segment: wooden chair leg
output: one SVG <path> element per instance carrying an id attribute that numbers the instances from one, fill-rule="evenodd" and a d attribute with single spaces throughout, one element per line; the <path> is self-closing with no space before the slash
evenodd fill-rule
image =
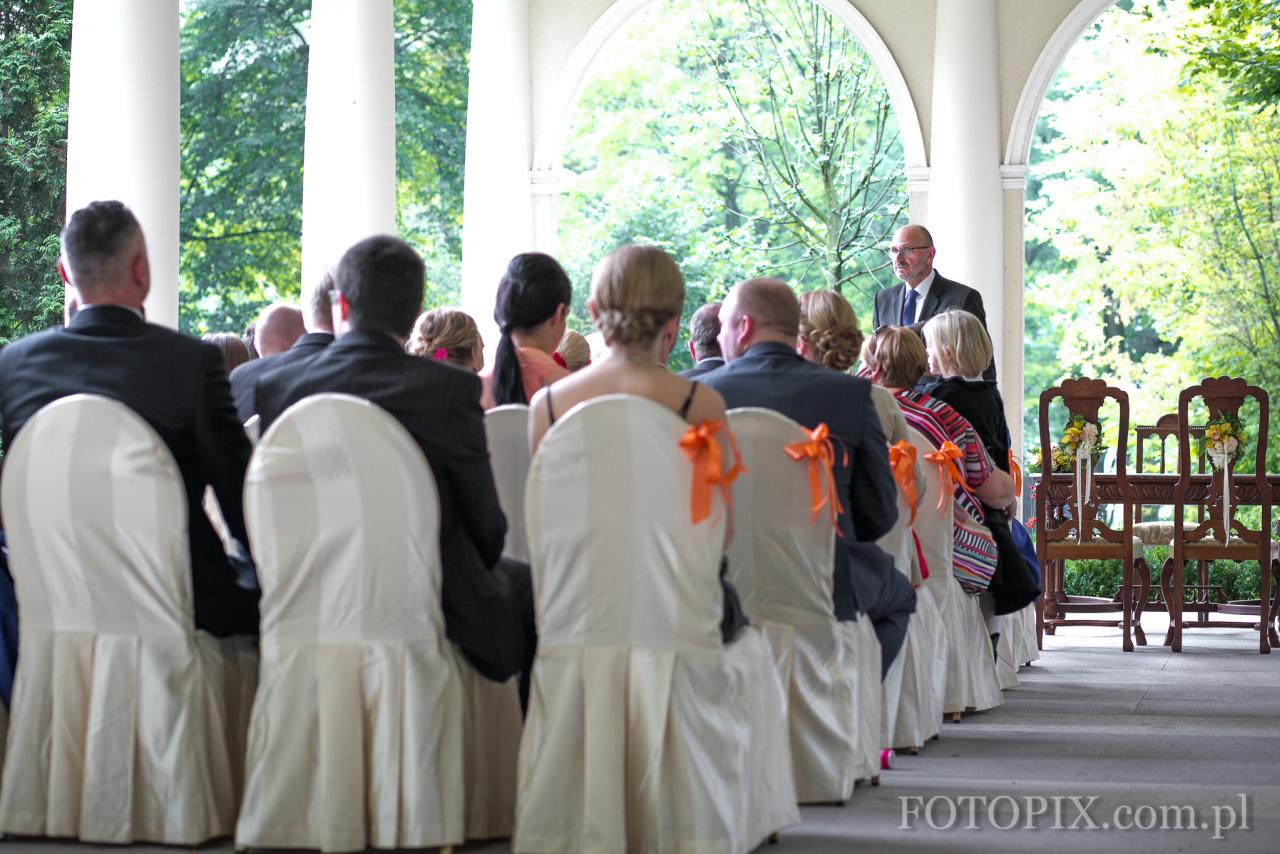
<path id="1" fill-rule="evenodd" d="M 1171 646 L 1173 642 L 1175 622 L 1174 599 L 1172 587 L 1173 563 L 1172 558 L 1168 558 L 1164 563 L 1161 570 L 1160 584 L 1169 617 L 1169 624 L 1163 644 L 1165 646 Z"/>
<path id="2" fill-rule="evenodd" d="M 1173 637 L 1170 646 L 1171 652 L 1180 653 L 1182 649 L 1182 641 L 1184 621 L 1185 594 L 1184 581 L 1185 565 L 1178 565 L 1173 568 L 1173 576 L 1172 580 L 1174 597 L 1173 606 L 1176 620 L 1171 618 L 1171 628 L 1173 632 Z"/>
<path id="3" fill-rule="evenodd" d="M 1270 635 L 1272 626 L 1271 619 L 1272 610 L 1271 606 L 1272 592 L 1272 572 L 1260 572 L 1259 582 L 1260 586 L 1259 595 L 1259 654 L 1269 654 L 1271 650 Z"/>
<path id="4" fill-rule="evenodd" d="M 1120 594 L 1122 617 L 1122 650 L 1126 652 L 1135 651 L 1132 636 L 1131 610 L 1133 593 L 1133 559 L 1131 551 L 1122 563 L 1122 584 Z"/>
<path id="5" fill-rule="evenodd" d="M 1148 599 L 1151 586 L 1151 569 L 1144 556 L 1135 560 L 1134 567 L 1138 575 L 1136 583 L 1139 587 L 1133 607 L 1133 625 L 1135 644 L 1143 646 L 1148 645 L 1141 622 L 1142 614 Z"/>

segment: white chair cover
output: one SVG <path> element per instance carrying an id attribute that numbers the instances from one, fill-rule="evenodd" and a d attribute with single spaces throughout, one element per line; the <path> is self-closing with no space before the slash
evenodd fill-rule
<path id="1" fill-rule="evenodd" d="M 260 415 L 255 413 L 248 419 L 244 422 L 244 430 L 251 444 L 256 445 L 260 437 L 261 421 Z"/>
<path id="2" fill-rule="evenodd" d="M 915 530 L 929 568 L 929 577 L 922 585 L 929 590 L 941 615 L 948 636 L 943 708 L 946 713 L 988 709 L 1003 704 L 1003 696 L 996 680 L 990 640 L 976 597 L 966 594 L 952 573 L 954 527 L 951 501 L 947 501 L 939 508 L 939 477 L 936 465 L 926 463 L 923 467 L 925 480 L 925 497 L 917 514 Z M 908 435 L 920 458 L 936 449 L 919 431 L 909 427 Z"/>
<path id="3" fill-rule="evenodd" d="M 515 850 L 545 852 L 612 851 L 742 852 L 752 848 L 771 832 L 798 820 L 786 730 L 786 697 L 764 634 L 750 626 L 726 649 L 720 639 L 721 594 L 717 577 L 727 513 L 716 491 L 710 517 L 694 526 L 689 518 L 693 466 L 677 446 L 688 425 L 666 409 L 640 397 L 608 396 L 571 409 L 546 435 L 533 462 L 525 495 L 540 639 L 520 760 Z"/>
<path id="4" fill-rule="evenodd" d="M 906 641 L 881 681 L 882 709 L 880 744 L 886 747 L 895 746 L 894 738 L 904 685 L 904 673 L 911 650 L 910 643 Z M 910 523 L 910 508 L 902 491 L 897 489 L 897 519 L 892 529 L 877 541 L 880 548 L 893 557 L 895 568 L 910 581 L 915 573 L 914 565 L 915 559 Z M 917 614 L 912 614 L 909 620 L 907 638 L 911 636 L 913 624 L 918 621 Z M 917 626 L 915 633 L 921 632 Z"/>
<path id="5" fill-rule="evenodd" d="M 250 724 L 244 801 L 236 832 L 237 846 L 320 848 L 323 852 L 459 844 L 464 838 L 464 747 L 467 743 L 461 664 L 446 638 L 440 608 L 439 505 L 432 474 L 420 450 L 400 424 L 373 404 L 345 395 L 319 395 L 292 406 L 261 439 L 250 462 L 245 489 L 246 520 L 262 588 L 261 680 Z"/>
<path id="6" fill-rule="evenodd" d="M 26 424 L 4 460 L 3 505 L 11 566 L 21 611 L 20 646 L 0 800 L 0 830 L 7 834 L 65 837 L 112 844 L 143 840 L 189 846 L 231 832 L 236 810 L 236 787 L 229 747 L 243 740 L 227 723 L 224 693 L 225 668 L 217 640 L 194 630 L 185 489 L 173 456 L 148 424 L 120 403 L 96 396 L 76 395 L 47 405 Z"/>
<path id="7" fill-rule="evenodd" d="M 729 555 L 730 576 L 753 623 L 763 625 L 776 649 L 789 650 L 782 658 L 789 674 L 789 732 L 798 796 L 801 803 L 841 801 L 851 796 L 856 780 L 879 774 L 880 729 L 880 649 L 868 619 L 845 623 L 835 619 L 832 597 L 835 535 L 827 507 L 813 520 L 809 462 L 796 462 L 783 450 L 785 445 L 809 440 L 808 430 L 779 413 L 758 407 L 731 410 L 728 417 L 748 471 L 734 483 L 734 536 Z M 780 635 L 780 626 L 791 628 Z"/>
<path id="8" fill-rule="evenodd" d="M 490 409 L 485 413 L 484 420 L 492 469 L 500 505 L 508 523 L 503 555 L 524 562 L 529 562 L 529 550 L 525 524 L 524 503 L 525 486 L 530 465 L 528 430 L 529 409 L 523 404 L 509 404 Z"/>
<path id="9" fill-rule="evenodd" d="M 1037 643 L 1035 603 L 1033 602 L 1017 612 L 1018 626 L 1014 633 L 1015 645 L 1015 662 L 1020 667 L 1041 658 Z"/>

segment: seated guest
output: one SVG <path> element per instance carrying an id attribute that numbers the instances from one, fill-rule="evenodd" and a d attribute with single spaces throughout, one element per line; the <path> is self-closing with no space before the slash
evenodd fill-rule
<path id="1" fill-rule="evenodd" d="M 843 373 L 848 373 L 857 360 L 863 340 L 854 311 L 845 298 L 836 291 L 824 290 L 802 294 L 800 298 L 801 320 L 796 352 L 807 359 Z M 882 430 L 890 445 L 907 440 L 906 423 L 893 396 L 884 389 L 874 385 L 871 389 L 871 397 Z M 923 481 L 918 459 L 914 468 L 914 476 L 917 487 L 917 506 L 924 499 L 917 486 Z"/>
<path id="2" fill-rule="evenodd" d="M 513 257 L 499 284 L 494 315 L 500 331 L 492 372 L 487 378 L 494 405 L 527 404 L 536 391 L 568 375 L 569 371 L 554 358 L 555 350 L 564 334 L 572 292 L 568 276 L 555 258 L 539 253 L 526 253 Z"/>
<path id="3" fill-rule="evenodd" d="M 925 346 L 916 333 L 906 327 L 886 326 L 874 333 L 862 346 L 863 374 L 879 387 L 887 389 L 895 399 L 907 423 L 922 434 L 937 449 L 950 440 L 964 455 L 959 467 L 969 491 L 956 483 L 954 487 L 955 536 L 957 544 L 961 543 L 965 532 L 985 523 L 984 505 L 1004 507 L 1014 498 L 1013 481 L 1007 474 L 994 466 L 988 453 L 972 426 L 946 402 L 913 389 L 928 367 Z M 964 549 L 956 548 L 956 560 L 965 560 Z"/>
<path id="4" fill-rule="evenodd" d="M 807 361 L 795 351 L 800 321 L 800 306 L 791 288 L 776 278 L 746 280 L 731 291 L 720 308 L 720 345 L 727 365 L 705 376 L 704 382 L 722 394 L 728 407 L 758 406 L 778 411 L 810 430 L 825 422 L 836 447 L 834 475 L 842 506 L 837 522 L 840 536 L 836 538 L 833 590 L 835 617 L 853 621 L 862 612 L 872 620 L 882 648 L 882 669 L 885 673 L 903 645 L 910 615 L 915 610 L 915 595 L 907 578 L 897 571 L 891 558 L 873 543 L 892 528 L 897 518 L 897 489 L 888 464 L 885 438 L 876 417 L 869 382 Z"/>
<path id="5" fill-rule="evenodd" d="M 1007 474 L 1009 470 L 1009 434 L 1002 399 L 994 381 L 982 379 L 983 373 L 992 362 L 992 346 L 985 328 L 978 317 L 960 309 L 952 309 L 935 316 L 924 327 L 930 369 L 939 377 L 921 390 L 947 403 L 972 425 L 997 468 Z M 1010 490 L 1010 500 L 997 506 L 983 503 L 984 520 L 995 541 L 999 555 L 997 567 L 987 594 L 980 600 L 988 617 L 988 626 L 993 627 L 991 617 L 1018 611 L 1039 596 L 1039 587 L 1017 549 L 1008 523 L 1016 510 L 1016 499 Z"/>
<path id="6" fill-rule="evenodd" d="M 699 308 L 692 316 L 690 323 L 688 348 L 694 363 L 693 367 L 680 373 L 684 378 L 693 379 L 722 366 L 724 361 L 717 338 L 720 330 L 719 315 L 720 303 L 712 302 Z"/>
<path id="7" fill-rule="evenodd" d="M 293 368 L 271 371 L 257 382 L 256 401 L 264 432 L 291 405 L 311 395 L 329 392 L 351 394 L 378 405 L 403 424 L 423 452 L 436 480 L 440 506 L 439 540 L 442 566 L 442 606 L 447 634 L 483 676 L 499 682 L 528 669 L 535 645 L 529 566 L 501 558 L 506 528 L 491 471 L 480 398 L 480 379 L 470 372 L 406 353 L 404 347 L 421 307 L 425 282 L 423 261 L 408 244 L 390 236 L 374 236 L 358 242 L 343 255 L 334 274 L 337 298 L 334 314 L 341 324 L 336 342 Z"/>
<path id="8" fill-rule="evenodd" d="M 571 329 L 566 329 L 555 352 L 563 359 L 565 369 L 571 372 L 575 372 L 591 364 L 592 359 L 590 346 L 586 338 L 580 333 Z"/>
<path id="9" fill-rule="evenodd" d="M 238 414 L 242 422 L 247 421 L 254 413 L 254 389 L 257 381 L 269 371 L 279 367 L 298 364 L 320 352 L 334 340 L 330 293 L 333 288 L 333 278 L 327 272 L 317 288 L 312 291 L 305 320 L 306 332 L 287 349 L 269 356 L 255 359 L 231 372 L 230 383 Z"/>
<path id="10" fill-rule="evenodd" d="M 255 346 L 256 321 L 248 324 L 241 336 L 241 340 L 249 351 L 251 360 L 256 360 L 261 357 Z"/>
<path id="11" fill-rule="evenodd" d="M 436 308 L 423 313 L 418 317 L 405 348 L 409 354 L 441 361 L 477 373 L 483 368 L 483 343 L 477 326 L 471 316 L 460 310 L 449 308 Z"/>
<path id="12" fill-rule="evenodd" d="M 258 633 L 258 591 L 242 587 L 201 504 L 206 485 L 212 487 L 231 533 L 242 544 L 246 542 L 241 496 L 250 447 L 234 408 L 218 348 L 143 320 L 141 309 L 151 284 L 145 239 L 135 215 L 119 201 L 99 201 L 73 213 L 63 232 L 59 274 L 80 293 L 80 309 L 66 327 L 43 332 L 10 344 L 0 351 L 0 397 L 4 446 L 8 449 L 27 421 L 42 407 L 69 394 L 87 393 L 105 396 L 125 404 L 152 426 L 174 456 L 187 494 L 195 626 L 217 636 Z"/>
<path id="13" fill-rule="evenodd" d="M 609 356 L 536 393 L 530 405 L 529 437 L 531 451 L 535 451 L 543 436 L 557 418 L 579 403 L 609 394 L 628 394 L 647 398 L 671 410 L 691 425 L 707 421 L 724 421 L 725 409 L 722 397 L 705 386 L 670 373 L 663 367 L 676 341 L 685 292 L 683 277 L 674 260 L 660 248 L 643 245 L 627 245 L 613 251 L 596 267 L 587 309 L 609 348 Z M 722 640 L 729 642 L 743 624 L 736 594 L 727 583 L 723 563 L 721 569 L 723 601 Z M 725 459 L 731 459 L 728 443 L 721 443 Z M 726 526 L 726 546 L 733 532 Z"/>
<path id="14" fill-rule="evenodd" d="M 225 333 L 209 333 L 202 336 L 202 340 L 217 347 L 221 355 L 224 369 L 228 374 L 236 368 L 249 362 L 250 358 L 248 349 L 237 335 Z"/>
<path id="15" fill-rule="evenodd" d="M 267 307 L 260 313 L 255 325 L 254 340 L 255 348 L 262 359 L 288 351 L 306 331 L 302 310 L 292 304 L 276 303 Z"/>

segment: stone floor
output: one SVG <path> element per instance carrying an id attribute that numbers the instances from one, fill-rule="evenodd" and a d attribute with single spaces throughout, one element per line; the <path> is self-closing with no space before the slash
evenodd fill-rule
<path id="1" fill-rule="evenodd" d="M 1079 627 L 1046 638 L 1043 658 L 1021 672 L 1022 685 L 1007 691 L 1005 706 L 944 725 L 942 736 L 915 756 L 901 755 L 878 787 L 860 786 L 846 806 L 803 808 L 801 824 L 782 833 L 778 844 L 761 849 L 766 854 L 793 852 L 927 851 L 1002 852 L 1049 851 L 1276 852 L 1280 844 L 1280 654 L 1258 656 L 1255 632 L 1214 628 L 1185 634 L 1183 654 L 1173 655 L 1157 644 L 1122 655 L 1115 630 Z M 0 852 L 87 852 L 94 846 L 12 840 L 0 844 Z M 1164 634 L 1159 614 L 1144 619 L 1153 644 Z M 466 846 L 467 853 L 509 851 L 504 843 Z M 179 849 L 136 845 L 126 852 L 172 852 Z M 230 843 L 206 845 L 201 851 L 229 852 Z"/>

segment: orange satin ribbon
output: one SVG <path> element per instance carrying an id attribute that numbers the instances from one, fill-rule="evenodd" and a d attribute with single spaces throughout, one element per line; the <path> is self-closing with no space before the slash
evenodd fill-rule
<path id="1" fill-rule="evenodd" d="M 811 491 L 811 521 L 816 521 L 823 506 L 828 504 L 832 524 L 840 535 L 837 523 L 837 517 L 843 510 L 838 497 L 833 469 L 834 465 L 834 452 L 832 443 L 829 437 L 829 429 L 825 423 L 820 423 L 811 433 L 808 441 L 789 444 L 783 447 L 785 451 L 795 462 L 809 460 L 809 476 Z M 821 484 L 823 471 L 827 474 L 828 486 L 824 493 Z"/>
<path id="2" fill-rule="evenodd" d="M 937 509 L 942 510 L 947 498 L 953 494 L 955 486 L 959 486 L 967 492 L 973 493 L 957 463 L 963 456 L 963 452 L 950 440 L 944 442 L 938 451 L 924 454 L 925 460 L 935 463 L 938 467 L 940 480 L 940 493 Z"/>
<path id="3" fill-rule="evenodd" d="M 915 447 L 905 440 L 899 440 L 888 448 L 889 462 L 893 476 L 908 504 L 910 509 L 910 524 L 914 525 L 919 494 L 914 472 L 917 455 Z"/>
<path id="4" fill-rule="evenodd" d="M 693 464 L 694 471 L 691 495 L 691 520 L 695 525 L 710 515 L 712 487 L 717 486 L 721 488 L 726 506 L 731 505 L 731 493 L 729 488 L 735 479 L 747 470 L 740 463 L 741 458 L 735 438 L 731 431 L 725 429 L 722 421 L 712 420 L 689 426 L 679 441 L 680 448 Z M 734 455 L 735 465 L 725 472 L 720 444 L 715 435 L 723 430 Z"/>
<path id="5" fill-rule="evenodd" d="M 1022 495 L 1022 490 L 1023 478 L 1022 469 L 1016 457 L 1011 449 L 1008 452 L 1009 471 L 1014 483 L 1015 493 L 1020 499 Z"/>

